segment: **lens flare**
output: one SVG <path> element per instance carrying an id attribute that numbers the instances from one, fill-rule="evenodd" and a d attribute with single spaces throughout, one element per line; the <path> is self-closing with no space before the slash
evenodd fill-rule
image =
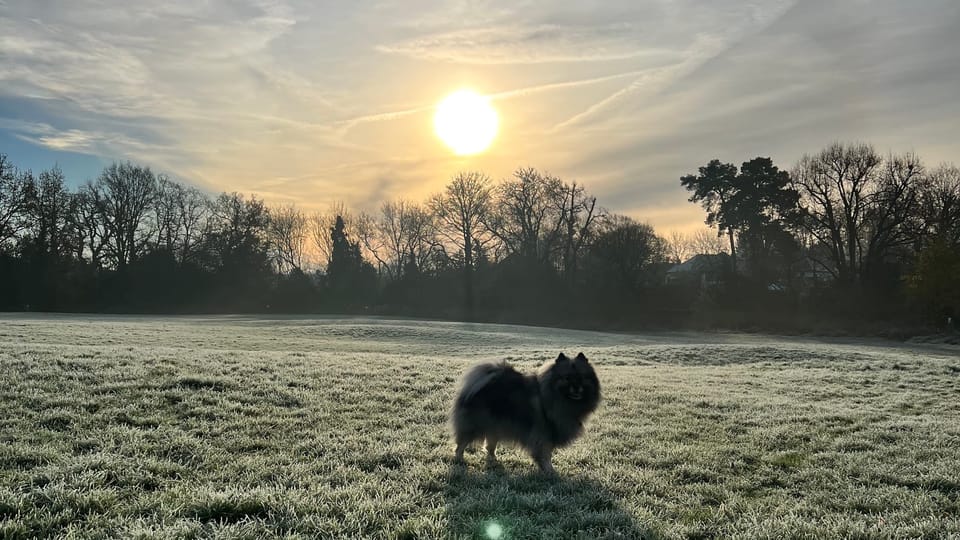
<path id="1" fill-rule="evenodd" d="M 495 522 L 491 522 L 487 524 L 485 530 L 485 534 L 488 539 L 493 540 L 500 540 L 503 536 L 503 530 L 502 526 Z"/>

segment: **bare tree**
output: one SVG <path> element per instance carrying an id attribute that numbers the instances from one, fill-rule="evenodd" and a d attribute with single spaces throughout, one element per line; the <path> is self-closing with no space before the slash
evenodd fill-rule
<path id="1" fill-rule="evenodd" d="M 331 257 L 333 248 L 330 231 L 334 228 L 338 216 L 342 217 L 345 227 L 345 231 L 348 236 L 355 238 L 359 236 L 356 226 L 356 220 L 344 202 L 339 201 L 332 204 L 327 212 L 316 212 L 308 217 L 308 231 L 314 254 L 314 264 L 319 268 L 325 268 Z"/>
<path id="2" fill-rule="evenodd" d="M 207 227 L 206 222 L 210 215 L 211 209 L 211 201 L 204 193 L 194 187 L 182 187 L 177 200 L 178 207 L 179 225 L 181 233 L 181 243 L 178 250 L 180 262 L 185 262 L 194 260 L 202 245 L 204 233 Z"/>
<path id="3" fill-rule="evenodd" d="M 277 271 L 281 274 L 303 269 L 308 239 L 308 221 L 306 216 L 295 206 L 291 204 L 270 208 L 267 229 L 267 238 L 270 248 L 272 258 L 277 267 Z"/>
<path id="4" fill-rule="evenodd" d="M 918 233 L 918 243 L 920 247 L 924 247 L 938 240 L 944 241 L 950 246 L 960 246 L 960 168 L 950 164 L 942 164 L 925 176 L 919 187 L 918 200 L 921 223 Z"/>
<path id="5" fill-rule="evenodd" d="M 666 244 L 665 246 L 667 257 L 670 261 L 678 264 L 683 262 L 690 256 L 693 242 L 691 236 L 679 231 L 674 230 L 669 233 L 665 239 Z"/>
<path id="6" fill-rule="evenodd" d="M 229 272 L 240 273 L 251 271 L 258 273 L 269 270 L 269 259 L 267 237 L 267 230 L 269 226 L 269 213 L 263 201 L 253 196 L 248 198 L 238 193 L 221 193 L 210 205 L 210 215 L 207 220 L 204 237 L 206 262 L 213 269 L 221 270 L 225 269 Z"/>
<path id="7" fill-rule="evenodd" d="M 147 214 L 156 197 L 157 184 L 155 174 L 147 167 L 137 166 L 128 162 L 113 164 L 105 168 L 93 186 L 101 205 L 102 216 L 109 231 L 110 242 L 107 247 L 107 251 L 117 268 L 122 269 L 139 256 L 151 236 L 146 219 Z"/>
<path id="8" fill-rule="evenodd" d="M 409 273 L 420 273 L 427 269 L 438 254 L 437 230 L 434 216 L 424 207 L 403 199 L 383 202 L 379 219 L 360 220 L 361 237 L 370 236 L 364 239 L 366 248 L 386 272 L 389 279 L 394 280 L 402 279 Z M 371 233 L 364 233 L 363 229 L 372 229 Z"/>
<path id="9" fill-rule="evenodd" d="M 812 158 L 805 155 L 793 172 L 793 184 L 800 194 L 803 213 L 802 226 L 827 253 L 827 261 L 817 258 L 818 246 L 810 246 L 810 256 L 843 283 L 861 283 L 875 274 L 876 269 L 915 239 L 921 226 L 916 218 L 919 201 L 918 191 L 923 177 L 923 166 L 915 154 L 893 155 L 884 160 L 867 144 L 844 145 L 836 142 Z"/>
<path id="10" fill-rule="evenodd" d="M 858 280 L 860 275 L 862 249 L 861 245 L 872 192 L 881 169 L 882 160 L 870 144 L 846 144 L 834 143 L 815 156 L 804 156 L 795 168 L 792 176 L 793 186 L 800 194 L 804 213 L 802 226 L 828 249 L 830 261 L 819 261 L 823 267 L 834 273 L 835 277 L 846 283 L 852 283 Z"/>
<path id="11" fill-rule="evenodd" d="M 514 172 L 514 176 L 500 184 L 495 189 L 496 201 L 487 217 L 487 226 L 502 242 L 507 252 L 517 254 L 525 258 L 542 262 L 548 261 L 559 243 L 563 224 L 561 208 L 557 203 L 564 188 L 562 181 L 555 177 L 541 173 L 532 168 L 521 168 Z"/>
<path id="12" fill-rule="evenodd" d="M 358 236 L 365 249 L 378 263 L 381 270 L 390 281 L 401 279 L 410 265 L 418 270 L 422 267 L 431 245 L 435 244 L 429 237 L 432 232 L 428 231 L 431 220 L 429 215 L 418 205 L 402 199 L 387 201 L 382 204 L 380 214 L 377 218 L 364 214 L 358 221 Z"/>
<path id="13" fill-rule="evenodd" d="M 459 249 L 463 257 L 463 267 L 466 312 L 471 313 L 474 305 L 473 290 L 473 273 L 476 253 L 482 246 L 488 231 L 484 223 L 489 210 L 491 199 L 490 178 L 478 172 L 464 172 L 456 175 L 446 187 L 444 191 L 432 197 L 430 201 L 431 208 L 438 221 L 438 232 Z"/>
<path id="14" fill-rule="evenodd" d="M 659 281 L 653 278 L 652 266 L 663 261 L 668 257 L 666 241 L 654 233 L 652 226 L 621 215 L 610 215 L 603 222 L 589 248 L 588 271 L 592 269 L 596 281 L 604 282 L 599 286 L 619 294 L 634 294 L 644 287 Z"/>
<path id="15" fill-rule="evenodd" d="M 389 278 L 394 280 L 402 277 L 407 257 L 406 252 L 408 242 L 410 221 L 409 214 L 412 204 L 402 199 L 394 201 L 386 201 L 381 206 L 381 216 L 377 226 L 384 248 L 388 254 L 384 265 L 388 273 Z"/>
<path id="16" fill-rule="evenodd" d="M 425 207 L 417 204 L 409 203 L 403 213 L 403 218 L 406 223 L 403 228 L 405 238 L 403 242 L 402 250 L 404 254 L 404 268 L 403 275 L 410 273 L 421 273 L 431 269 L 436 269 L 437 261 L 443 254 L 442 246 L 438 238 L 438 229 L 436 217 Z"/>
<path id="17" fill-rule="evenodd" d="M 58 258 L 72 254 L 75 237 L 70 226 L 73 200 L 65 185 L 65 178 L 61 168 L 56 167 L 42 171 L 36 181 L 29 182 L 26 186 L 26 207 L 24 211 L 28 219 L 27 229 L 34 248 L 36 252 Z"/>
<path id="18" fill-rule="evenodd" d="M 72 217 L 74 230 L 78 240 L 75 245 L 77 260 L 85 260 L 89 254 L 89 260 L 97 270 L 102 269 L 104 253 L 111 240 L 112 230 L 108 227 L 104 214 L 104 204 L 100 193 L 92 182 L 87 182 L 79 190 L 75 196 L 74 212 Z"/>
<path id="19" fill-rule="evenodd" d="M 724 242 L 718 233 L 711 229 L 707 228 L 700 228 L 692 233 L 688 238 L 690 255 L 701 254 L 714 254 L 727 253 L 727 248 Z"/>
<path id="20" fill-rule="evenodd" d="M 576 278 L 577 261 L 582 251 L 595 231 L 594 226 L 601 213 L 596 206 L 596 198 L 586 194 L 584 188 L 574 182 L 570 184 L 563 184 L 554 202 L 555 206 L 560 213 L 561 225 L 561 269 L 568 283 L 573 284 Z"/>
<path id="21" fill-rule="evenodd" d="M 371 258 L 377 262 L 377 272 L 381 275 L 385 274 L 390 281 L 396 278 L 395 267 L 391 264 L 389 252 L 389 240 L 382 229 L 382 219 L 378 219 L 367 212 L 361 212 L 355 219 L 354 229 L 358 244 L 367 258 Z"/>
<path id="22" fill-rule="evenodd" d="M 22 173 L 15 168 L 5 154 L 0 153 L 0 250 L 10 241 L 13 240 L 26 224 L 23 218 L 26 202 L 26 186 L 32 175 L 28 172 Z"/>
<path id="23" fill-rule="evenodd" d="M 916 232 L 920 225 L 917 215 L 919 201 L 918 194 L 919 182 L 923 175 L 924 169 L 919 157 L 912 153 L 900 155 L 892 155 L 888 157 L 869 197 L 865 219 L 866 225 L 861 245 L 861 265 L 860 272 L 865 278 L 896 249 L 909 245 L 916 236 Z"/>
<path id="24" fill-rule="evenodd" d="M 156 240 L 157 247 L 172 254 L 181 242 L 182 231 L 180 225 L 179 213 L 181 205 L 180 200 L 183 196 L 183 186 L 171 180 L 165 175 L 158 175 L 156 195 L 153 206 Z"/>

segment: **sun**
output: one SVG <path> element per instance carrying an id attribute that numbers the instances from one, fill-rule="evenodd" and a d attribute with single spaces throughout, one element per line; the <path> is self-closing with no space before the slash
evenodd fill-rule
<path id="1" fill-rule="evenodd" d="M 434 118 L 434 125 L 437 136 L 458 155 L 468 155 L 480 153 L 488 148 L 497 134 L 499 121 L 497 112 L 491 104 L 489 98 L 482 96 L 471 90 L 463 89 L 449 95 L 438 104 Z"/>

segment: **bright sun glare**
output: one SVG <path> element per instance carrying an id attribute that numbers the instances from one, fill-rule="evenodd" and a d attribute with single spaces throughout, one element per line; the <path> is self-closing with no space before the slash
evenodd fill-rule
<path id="1" fill-rule="evenodd" d="M 489 99 L 465 88 L 447 96 L 437 107 L 434 119 L 434 125 L 438 137 L 458 155 L 476 154 L 485 150 L 489 147 L 497 133 L 498 127 L 498 116 Z"/>

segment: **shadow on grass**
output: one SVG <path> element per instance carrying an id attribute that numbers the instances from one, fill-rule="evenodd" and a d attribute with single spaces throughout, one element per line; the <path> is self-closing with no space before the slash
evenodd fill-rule
<path id="1" fill-rule="evenodd" d="M 657 534 L 638 525 L 630 514 L 619 506 L 618 497 L 595 480 L 579 475 L 561 475 L 553 478 L 537 473 L 516 474 L 501 469 L 478 470 L 455 465 L 449 470 L 445 492 L 445 508 L 450 537 L 492 540 L 550 538 L 568 538 L 599 539 L 603 538 L 642 539 L 658 538 Z"/>

